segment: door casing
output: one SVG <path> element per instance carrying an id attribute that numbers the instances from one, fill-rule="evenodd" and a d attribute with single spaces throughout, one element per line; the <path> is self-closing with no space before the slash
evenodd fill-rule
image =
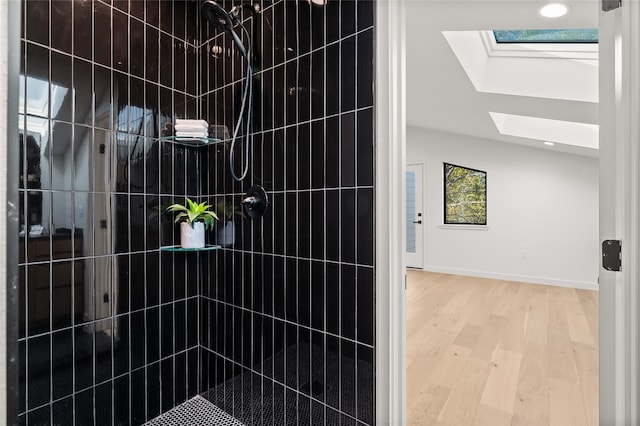
<path id="1" fill-rule="evenodd" d="M 607 271 L 600 267 L 599 283 L 600 287 L 599 319 L 600 343 L 600 425 L 638 424 L 638 340 L 638 307 L 640 303 L 638 285 L 638 251 L 640 210 L 638 204 L 640 152 L 640 128 L 637 118 L 640 114 L 640 3 L 633 1 L 624 1 L 622 7 L 610 12 L 600 12 L 599 20 L 600 90 L 600 240 L 622 240 L 622 270 L 618 272 Z"/>

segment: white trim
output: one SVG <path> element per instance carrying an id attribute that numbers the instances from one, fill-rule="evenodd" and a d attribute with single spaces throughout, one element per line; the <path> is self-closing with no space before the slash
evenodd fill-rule
<path id="1" fill-rule="evenodd" d="M 17 340 L 18 336 L 17 323 L 17 287 L 10 291 L 10 286 L 18 286 L 18 256 L 17 252 L 18 240 L 18 217 L 17 194 L 18 180 L 17 165 L 8 163 L 10 158 L 18 158 L 18 146 L 15 142 L 18 135 L 18 89 L 21 1 L 0 2 L 0 134 L 4 140 L 13 143 L 3 143 L 0 147 L 0 219 L 0 292 L 0 426 L 15 424 L 17 413 Z M 12 364 L 13 368 L 12 374 L 7 370 L 8 364 Z M 9 313 L 7 307 L 11 305 L 16 308 Z M 9 397 L 13 403 L 9 405 Z"/>
<path id="2" fill-rule="evenodd" d="M 495 272 L 470 270 L 432 266 L 425 266 L 424 271 L 473 277 L 493 279 L 508 281 L 513 281 L 533 284 L 554 286 L 558 287 L 582 289 L 586 290 L 599 291 L 598 283 L 577 281 L 561 280 L 553 278 L 510 274 Z"/>
<path id="3" fill-rule="evenodd" d="M 8 288 L 7 281 L 7 246 L 4 242 L 0 247 L 0 413 L 6 413 L 0 416 L 0 425 L 8 425 L 7 392 L 7 350 L 8 346 L 7 331 L 7 292 Z M 8 136 L 8 100 L 9 40 L 9 2 L 0 2 L 0 135 Z M 0 173 L 0 241 L 6 242 L 7 229 L 6 216 L 6 206 L 7 198 L 6 185 L 7 173 Z M 6 171 L 7 158 L 6 153 L 6 143 L 0 151 L 0 170 Z"/>
<path id="4" fill-rule="evenodd" d="M 605 271 L 600 267 L 599 280 L 601 288 L 599 296 L 599 342 L 600 352 L 599 381 L 599 419 L 602 424 L 615 424 L 616 414 L 616 381 L 615 372 L 616 318 L 616 309 L 617 289 L 623 285 L 618 282 L 619 274 Z M 600 74 L 599 79 L 600 103 L 599 107 L 600 139 L 604 141 L 616 141 L 615 75 L 616 70 L 613 38 L 618 17 L 617 12 L 601 13 L 599 21 L 600 55 Z M 615 239 L 617 235 L 615 214 L 616 192 L 610 189 L 616 187 L 615 178 L 615 143 L 603 143 L 599 153 L 599 226 L 600 240 Z"/>
<path id="5" fill-rule="evenodd" d="M 638 375 L 639 356 L 638 347 L 638 307 L 640 303 L 637 285 L 640 276 L 639 251 L 640 231 L 638 225 L 640 208 L 638 204 L 640 153 L 637 141 L 640 137 L 640 125 L 637 119 L 640 109 L 640 2 L 628 1 L 620 8 L 608 13 L 600 12 L 600 52 L 601 56 L 600 73 L 600 128 L 602 144 L 600 154 L 600 239 L 620 239 L 622 243 L 622 272 L 600 271 L 600 423 L 604 425 L 638 424 L 638 398 L 640 394 Z"/>
<path id="6" fill-rule="evenodd" d="M 625 184 L 620 185 L 623 194 L 620 201 L 623 218 L 621 222 L 622 231 L 624 272 L 623 276 L 624 290 L 623 298 L 625 307 L 621 310 L 625 313 L 619 320 L 616 332 L 621 335 L 620 346 L 625 357 L 624 371 L 617 374 L 624 384 L 619 387 L 624 388 L 624 419 L 624 423 L 637 425 L 640 419 L 638 413 L 638 400 L 640 383 L 638 379 L 638 346 L 639 342 L 638 329 L 639 314 L 638 310 L 639 302 L 638 281 L 640 266 L 638 259 L 640 252 L 638 245 L 640 238 L 638 222 L 640 215 L 639 200 L 640 180 L 640 150 L 638 146 L 640 135 L 640 125 L 637 118 L 640 111 L 640 17 L 640 4 L 636 1 L 628 1 L 621 10 L 622 14 L 622 132 L 623 137 L 621 155 L 623 169 L 620 174 Z"/>
<path id="7" fill-rule="evenodd" d="M 376 425 L 401 425 L 406 423 L 405 320 L 405 262 L 404 255 L 405 231 L 404 227 L 406 138 L 405 93 L 406 65 L 405 48 L 405 0 L 383 0 L 376 3 L 376 202 Z"/>

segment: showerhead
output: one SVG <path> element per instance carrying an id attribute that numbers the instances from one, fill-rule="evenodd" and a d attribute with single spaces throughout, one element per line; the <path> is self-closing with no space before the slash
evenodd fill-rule
<path id="1" fill-rule="evenodd" d="M 248 60 L 248 54 L 246 49 L 238 35 L 234 30 L 234 26 L 239 23 L 238 18 L 239 8 L 233 8 L 230 13 L 227 13 L 219 4 L 212 0 L 205 0 L 202 6 L 202 15 L 208 20 L 219 30 L 226 31 L 231 35 L 234 43 L 242 55 Z M 242 26 L 241 27 L 246 32 Z"/>
<path id="2" fill-rule="evenodd" d="M 231 16 L 225 11 L 223 7 L 216 2 L 212 0 L 205 0 L 202 6 L 202 12 L 203 16 L 217 28 L 221 30 L 232 30 L 234 25 Z"/>

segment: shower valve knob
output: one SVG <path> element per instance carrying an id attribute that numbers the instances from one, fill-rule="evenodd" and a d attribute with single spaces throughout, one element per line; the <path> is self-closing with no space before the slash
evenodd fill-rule
<path id="1" fill-rule="evenodd" d="M 260 204 L 260 200 L 257 198 L 253 196 L 246 196 L 241 202 L 241 203 L 246 209 L 251 210 L 255 208 Z"/>
<path id="2" fill-rule="evenodd" d="M 250 188 L 241 202 L 248 216 L 252 219 L 257 219 L 261 217 L 264 213 L 268 205 L 268 198 L 266 193 L 264 189 L 260 186 L 257 185 Z"/>

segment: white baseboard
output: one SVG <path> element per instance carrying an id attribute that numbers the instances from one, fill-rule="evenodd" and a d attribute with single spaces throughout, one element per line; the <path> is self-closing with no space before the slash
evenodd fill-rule
<path id="1" fill-rule="evenodd" d="M 467 270 L 452 268 L 432 266 L 426 266 L 423 270 L 425 271 L 457 275 L 494 279 L 546 285 L 597 291 L 599 290 L 598 284 L 589 282 L 563 280 L 541 277 L 505 274 L 501 273 L 482 271 Z"/>

